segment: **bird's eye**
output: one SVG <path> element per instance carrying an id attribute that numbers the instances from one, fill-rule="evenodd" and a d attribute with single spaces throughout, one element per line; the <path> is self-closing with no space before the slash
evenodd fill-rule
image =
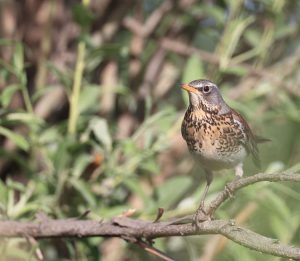
<path id="1" fill-rule="evenodd" d="M 203 92 L 207 94 L 208 93 L 212 90 L 211 89 L 209 85 L 208 87 L 207 85 L 203 87 Z"/>

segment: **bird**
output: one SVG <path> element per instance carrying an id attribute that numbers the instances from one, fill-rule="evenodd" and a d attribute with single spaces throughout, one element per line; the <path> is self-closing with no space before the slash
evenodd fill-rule
<path id="1" fill-rule="evenodd" d="M 257 145 L 259 143 L 265 142 L 270 140 L 253 134 L 246 120 L 236 111 L 226 104 L 217 85 L 211 81 L 203 79 L 194 80 L 187 84 L 181 84 L 181 88 L 189 93 L 189 105 L 185 113 L 181 128 L 181 133 L 183 138 L 186 142 L 189 150 L 194 156 L 196 161 L 200 163 L 204 169 L 206 181 L 206 185 L 201 197 L 200 204 L 193 217 L 194 222 L 198 225 L 203 218 L 205 198 L 213 179 L 213 172 L 218 170 L 234 168 L 236 178 L 241 178 L 243 175 L 243 162 L 250 153 L 255 164 L 260 167 L 259 151 Z"/>

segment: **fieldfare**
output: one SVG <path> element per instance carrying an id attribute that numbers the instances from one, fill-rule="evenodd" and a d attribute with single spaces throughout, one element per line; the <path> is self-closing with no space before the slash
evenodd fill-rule
<path id="1" fill-rule="evenodd" d="M 243 177 L 243 161 L 248 154 L 251 154 L 253 160 L 256 165 L 260 167 L 257 144 L 268 140 L 257 136 L 253 134 L 249 126 L 242 116 L 225 103 L 216 84 L 208 80 L 195 80 L 187 84 L 182 84 L 181 87 L 189 93 L 189 106 L 186 112 L 182 123 L 181 130 L 182 135 L 187 144 L 189 150 L 195 157 L 197 162 L 200 162 L 205 171 L 205 175 L 207 184 L 201 198 L 200 205 L 194 216 L 194 221 L 197 226 L 203 217 L 203 213 L 204 201 L 210 185 L 213 179 L 213 171 L 234 168 L 236 177 Z"/>

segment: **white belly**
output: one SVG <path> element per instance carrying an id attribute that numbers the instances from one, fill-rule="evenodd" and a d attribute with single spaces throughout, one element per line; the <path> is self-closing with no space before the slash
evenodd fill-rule
<path id="1" fill-rule="evenodd" d="M 197 162 L 199 160 L 201 164 L 202 165 L 207 168 L 211 170 L 216 170 L 233 168 L 235 167 L 243 161 L 247 155 L 247 152 L 244 146 L 240 145 L 234 152 L 227 151 L 225 152 L 221 152 L 217 150 L 211 149 L 213 150 L 204 150 L 200 152 L 197 152 L 194 154 L 196 157 Z"/>

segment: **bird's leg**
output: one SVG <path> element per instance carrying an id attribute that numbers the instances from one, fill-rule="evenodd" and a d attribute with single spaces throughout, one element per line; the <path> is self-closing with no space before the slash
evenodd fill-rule
<path id="1" fill-rule="evenodd" d="M 243 174 L 243 164 L 242 162 L 238 164 L 235 168 L 235 180 L 242 178 Z"/>
<path id="2" fill-rule="evenodd" d="M 233 182 L 240 179 L 241 177 L 242 179 L 243 173 L 243 163 L 239 163 L 235 168 L 235 177 L 233 181 L 230 182 Z M 233 193 L 228 183 L 227 185 L 226 183 L 225 188 L 225 189 L 231 199 L 233 197 Z"/>
<path id="3" fill-rule="evenodd" d="M 213 179 L 213 173 L 210 171 L 209 170 L 205 170 L 206 184 L 206 186 L 203 193 L 201 197 L 200 204 L 194 215 L 193 220 L 198 228 L 201 222 L 206 220 L 209 219 L 209 218 L 206 212 L 205 214 L 204 207 L 204 203 L 206 196 L 208 192 L 209 187 Z"/>

